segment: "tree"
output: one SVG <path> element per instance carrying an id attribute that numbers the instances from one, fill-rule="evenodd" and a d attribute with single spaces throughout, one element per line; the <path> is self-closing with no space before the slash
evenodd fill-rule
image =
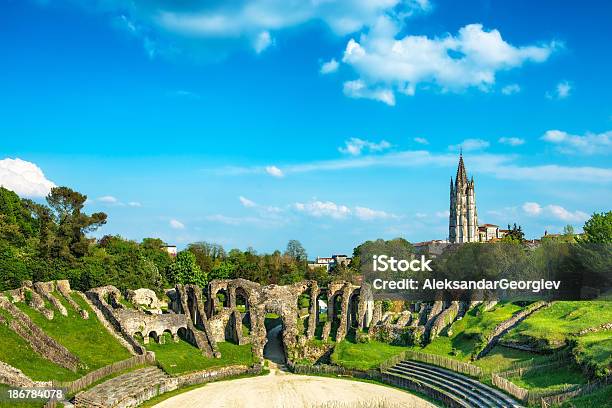
<path id="1" fill-rule="evenodd" d="M 203 288 L 208 284 L 208 276 L 201 270 L 196 261 L 195 255 L 191 252 L 186 250 L 178 253 L 175 262 L 169 265 L 168 270 L 168 277 L 171 281 L 171 283 L 178 284 L 195 284 Z"/>
<path id="2" fill-rule="evenodd" d="M 304 248 L 301 243 L 297 240 L 290 240 L 287 245 L 285 253 L 288 256 L 299 262 L 307 261 L 307 254 Z"/>
<path id="3" fill-rule="evenodd" d="M 89 243 L 85 236 L 86 233 L 94 231 L 98 228 L 106 223 L 107 215 L 102 212 L 94 213 L 90 216 L 81 212 L 85 202 L 88 197 L 67 187 L 54 187 L 46 198 L 47 203 L 53 211 L 53 216 L 57 227 L 56 238 L 52 249 L 53 255 L 61 258 L 68 259 L 74 257 L 78 258 L 84 256 L 88 252 Z"/>
<path id="4" fill-rule="evenodd" d="M 524 231 L 523 233 L 522 228 L 519 224 L 518 228 L 516 222 L 512 227 L 508 223 L 508 228 L 509 232 L 502 239 L 503 242 L 517 242 L 521 243 L 524 242 Z"/>
<path id="5" fill-rule="evenodd" d="M 596 244 L 608 244 L 612 243 L 612 211 L 608 211 L 607 213 L 594 213 L 589 220 L 586 221 L 583 228 L 584 235 L 581 239 L 581 242 Z"/>

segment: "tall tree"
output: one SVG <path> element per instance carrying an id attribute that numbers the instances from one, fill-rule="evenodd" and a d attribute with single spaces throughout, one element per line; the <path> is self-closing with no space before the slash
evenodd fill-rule
<path id="1" fill-rule="evenodd" d="M 195 256 L 192 252 L 186 250 L 178 253 L 175 262 L 169 265 L 168 270 L 168 276 L 172 283 L 189 284 L 195 284 L 201 287 L 205 287 L 208 282 L 208 278 L 207 274 L 203 272 L 197 264 Z"/>
<path id="2" fill-rule="evenodd" d="M 290 240 L 287 245 L 285 253 L 288 256 L 299 262 L 302 261 L 307 261 L 307 255 L 306 251 L 302 245 L 299 240 Z"/>
<path id="3" fill-rule="evenodd" d="M 51 207 L 53 216 L 57 226 L 57 230 L 55 242 L 53 248 L 53 255 L 62 258 L 66 259 L 75 257 L 79 258 L 87 254 L 89 243 L 85 236 L 86 233 L 94 231 L 98 228 L 106 223 L 107 217 L 106 213 L 100 212 L 94 213 L 89 216 L 82 212 L 87 196 L 73 190 L 67 187 L 54 187 L 46 198 L 47 203 Z"/>

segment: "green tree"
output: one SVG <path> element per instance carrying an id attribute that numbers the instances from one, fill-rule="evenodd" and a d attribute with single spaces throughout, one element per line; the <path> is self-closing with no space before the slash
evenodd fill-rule
<path id="1" fill-rule="evenodd" d="M 47 203 L 51 209 L 57 228 L 54 244 L 52 248 L 52 255 L 56 257 L 67 259 L 78 258 L 86 255 L 89 245 L 89 241 L 84 234 L 94 231 L 98 228 L 106 223 L 107 215 L 102 212 L 94 213 L 89 216 L 82 212 L 87 196 L 73 190 L 67 187 L 54 187 L 46 198 Z"/>
<path id="2" fill-rule="evenodd" d="M 583 228 L 584 236 L 579 240 L 582 242 L 596 244 L 608 244 L 612 243 L 612 210 L 605 213 L 594 213 L 589 220 L 586 221 Z"/>
<path id="3" fill-rule="evenodd" d="M 203 272 L 201 270 L 196 261 L 196 257 L 191 251 L 186 250 L 178 253 L 175 261 L 168 267 L 169 271 L 168 276 L 172 283 L 177 284 L 195 284 L 205 288 L 208 282 L 208 276 Z"/>
<path id="4" fill-rule="evenodd" d="M 302 245 L 299 240 L 290 240 L 287 245 L 285 253 L 288 256 L 299 262 L 303 261 L 307 261 L 307 255 L 306 251 Z"/>

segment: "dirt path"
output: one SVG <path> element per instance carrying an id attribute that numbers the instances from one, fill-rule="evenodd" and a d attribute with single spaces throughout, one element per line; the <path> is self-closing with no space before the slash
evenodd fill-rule
<path id="1" fill-rule="evenodd" d="M 405 407 L 409 408 L 424 407 L 434 407 L 434 405 L 411 394 L 400 390 L 369 383 L 333 378 L 296 375 L 274 369 L 269 375 L 207 384 L 201 388 L 181 394 L 155 405 L 155 408 L 313 408 L 329 403 L 341 403 L 340 407 L 347 407 L 360 402 L 375 402 L 386 401 L 390 407 Z"/>
<path id="2" fill-rule="evenodd" d="M 263 349 L 264 357 L 272 362 L 271 368 L 275 368 L 277 366 L 281 366 L 285 364 L 285 359 L 281 336 L 282 325 L 277 325 L 268 332 L 267 337 L 267 342 Z"/>

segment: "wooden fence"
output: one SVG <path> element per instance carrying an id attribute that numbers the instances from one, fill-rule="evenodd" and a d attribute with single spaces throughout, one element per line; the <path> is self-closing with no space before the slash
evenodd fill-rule
<path id="1" fill-rule="evenodd" d="M 288 366 L 291 372 L 295 374 L 320 375 L 333 375 L 351 377 L 364 379 L 381 380 L 381 373 L 377 370 L 370 370 L 366 371 L 360 370 L 349 369 L 339 366 L 323 364 L 317 365 L 307 365 L 288 363 Z"/>
<path id="2" fill-rule="evenodd" d="M 128 359 L 117 362 L 93 371 L 78 379 L 73 381 L 67 382 L 53 381 L 52 383 L 54 388 L 65 388 L 68 395 L 70 395 L 87 387 L 99 380 L 110 375 L 139 365 L 150 364 L 155 364 L 155 354 L 151 352 L 147 352 L 146 354 L 134 356 Z"/>
<path id="3" fill-rule="evenodd" d="M 612 376 L 609 376 L 601 380 L 582 385 L 572 390 L 555 394 L 550 396 L 542 397 L 540 401 L 542 408 L 548 408 L 560 404 L 564 401 L 568 399 L 591 393 L 607 385 L 612 383 Z"/>
<path id="4" fill-rule="evenodd" d="M 491 377 L 493 385 L 525 403 L 534 404 L 547 397 L 562 393 L 569 392 L 579 387 L 576 385 L 568 385 L 562 388 L 551 391 L 538 391 L 525 389 L 511 382 L 508 378 L 515 377 L 521 377 L 527 373 L 543 370 L 548 370 L 566 365 L 571 359 L 571 353 L 560 353 L 559 355 L 555 355 L 543 362 L 536 364 L 531 361 L 527 365 L 520 363 L 513 365 L 509 369 L 502 372 L 492 373 Z"/>

